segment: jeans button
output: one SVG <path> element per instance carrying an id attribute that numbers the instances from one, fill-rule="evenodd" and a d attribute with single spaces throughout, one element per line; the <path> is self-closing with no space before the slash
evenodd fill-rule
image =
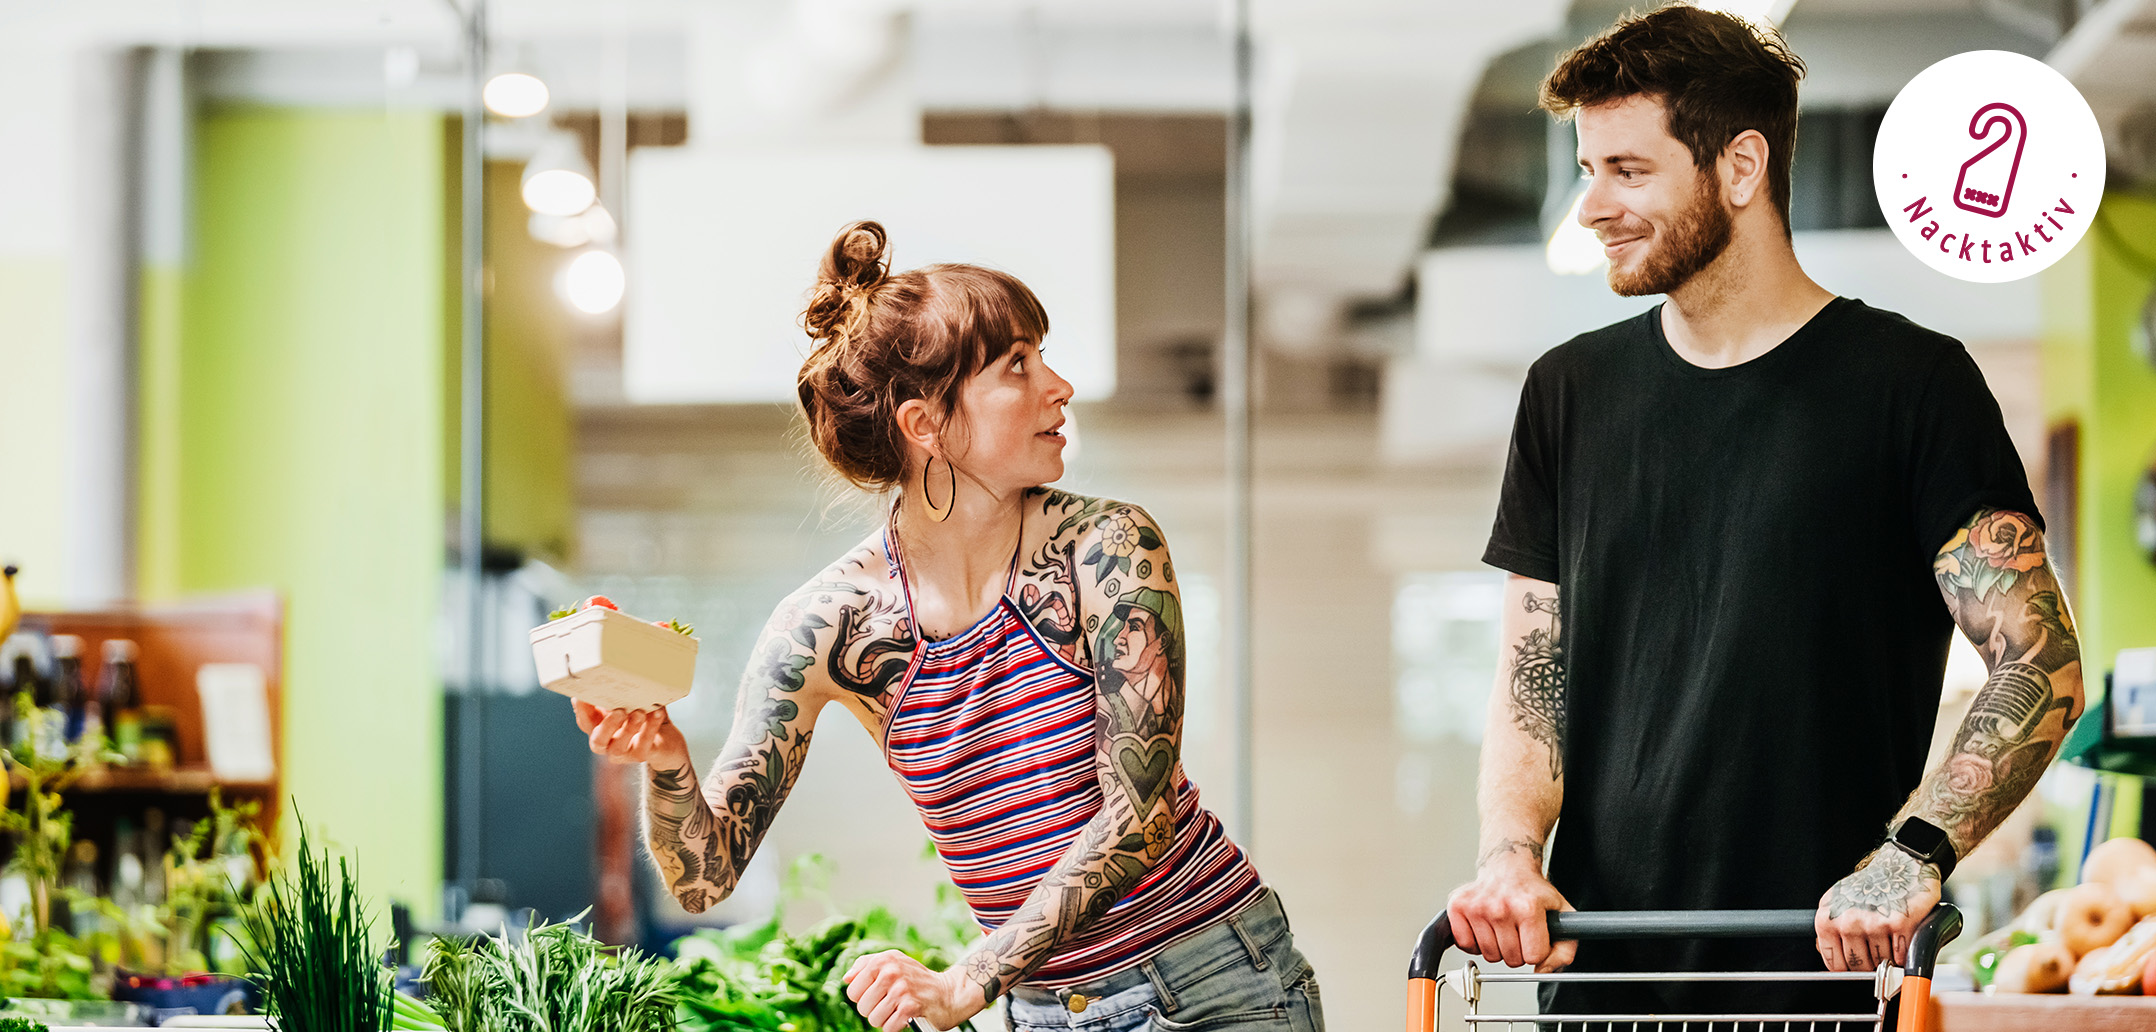
<path id="1" fill-rule="evenodd" d="M 1090 1001 L 1083 993 L 1072 993 L 1067 1000 L 1067 1005 L 1070 1012 L 1074 1014 L 1081 1014 L 1088 1008 Z"/>

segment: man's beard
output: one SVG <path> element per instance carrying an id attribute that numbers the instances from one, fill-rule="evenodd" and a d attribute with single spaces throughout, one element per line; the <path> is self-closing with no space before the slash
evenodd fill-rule
<path id="1" fill-rule="evenodd" d="M 1690 205 L 1676 216 L 1635 269 L 1622 273 L 1613 262 L 1606 277 L 1613 292 L 1623 296 L 1666 294 L 1678 288 L 1721 255 L 1731 241 L 1734 219 L 1720 202 L 1714 177 L 1697 173 L 1698 185 Z"/>

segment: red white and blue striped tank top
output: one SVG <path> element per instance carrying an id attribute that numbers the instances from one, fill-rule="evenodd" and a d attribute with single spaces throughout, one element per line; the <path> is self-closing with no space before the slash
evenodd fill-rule
<path id="1" fill-rule="evenodd" d="M 886 720 L 885 759 L 918 809 L 946 867 L 984 929 L 992 931 L 1013 915 L 1102 806 L 1103 794 L 1094 768 L 1095 682 L 1093 674 L 1063 660 L 1021 615 L 1009 591 L 1016 571 L 1016 559 L 998 605 L 967 631 L 940 641 L 921 639 Z M 1143 962 L 1175 940 L 1233 914 L 1262 893 L 1258 874 L 1215 816 L 1200 805 L 1197 791 L 1177 764 L 1174 846 L 1149 875 L 1098 920 L 1058 947 L 1026 983 L 1055 989 L 1093 981 Z M 885 530 L 884 545 L 913 608 L 895 535 Z"/>

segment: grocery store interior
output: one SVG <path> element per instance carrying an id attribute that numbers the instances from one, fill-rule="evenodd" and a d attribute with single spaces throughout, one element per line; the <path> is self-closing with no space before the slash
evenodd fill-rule
<path id="1" fill-rule="evenodd" d="M 1572 127 L 1536 110 L 1536 87 L 1558 57 L 1629 9 L 1614 0 L 118 0 L 0 6 L 0 559 L 15 567 L 0 681 L 72 726 L 12 734 L 11 857 L 0 879 L 0 996 L 102 999 L 129 983 L 248 968 L 215 928 L 239 920 L 233 893 L 296 862 L 299 834 L 347 861 L 383 945 L 574 919 L 600 939 L 664 953 L 699 929 L 816 922 L 877 905 L 923 929 L 958 913 L 918 816 L 867 733 L 830 711 L 798 785 L 733 897 L 693 916 L 671 897 L 640 840 L 641 771 L 594 758 L 562 695 L 542 689 L 527 635 L 560 605 L 601 593 L 638 616 L 696 628 L 694 690 L 670 708 L 702 770 L 727 736 L 738 680 L 771 607 L 880 522 L 879 501 L 838 485 L 804 441 L 792 379 L 808 344 L 796 320 L 832 231 L 862 217 L 890 227 L 895 266 L 977 260 L 1026 279 L 1052 315 L 1047 360 L 1074 384 L 1066 490 L 1142 503 L 1166 531 L 1181 570 L 1189 658 L 1184 768 L 1285 901 L 1335 1030 L 1395 1027 L 1408 947 L 1475 867 L 1477 753 L 1497 665 L 1501 572 L 1482 563 L 1526 366 L 1554 344 L 1657 303 L 1610 293 L 1593 239 L 1568 221 L 1579 192 Z M 2156 642 L 2156 0 L 1731 0 L 1713 5 L 1777 24 L 1807 64 L 1792 210 L 1796 254 L 1819 283 L 1961 339 L 1981 366 L 2027 469 L 2082 631 L 2091 707 L 2063 762 L 1948 887 L 1977 936 L 2006 925 L 2041 891 L 2074 883 L 2094 842 L 2156 836 L 2156 719 L 2115 721 L 2097 700 L 2121 653 Z M 2107 195 L 2085 239 L 2040 276 L 1971 284 L 1929 270 L 1895 240 L 1872 189 L 1872 140 L 1898 89 L 1930 64 L 1975 49 L 2043 59 L 2088 98 L 2108 147 Z M 1940 749 L 1986 671 L 1958 639 L 1940 709 Z"/>

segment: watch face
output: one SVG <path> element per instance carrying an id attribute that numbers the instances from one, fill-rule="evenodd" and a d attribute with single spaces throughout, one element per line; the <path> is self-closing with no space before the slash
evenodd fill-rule
<path id="1" fill-rule="evenodd" d="M 1919 819 L 1912 818 L 1904 821 L 1895 834 L 1896 841 L 1923 856 L 1938 856 L 1946 840 L 1946 833 L 1941 829 Z"/>

